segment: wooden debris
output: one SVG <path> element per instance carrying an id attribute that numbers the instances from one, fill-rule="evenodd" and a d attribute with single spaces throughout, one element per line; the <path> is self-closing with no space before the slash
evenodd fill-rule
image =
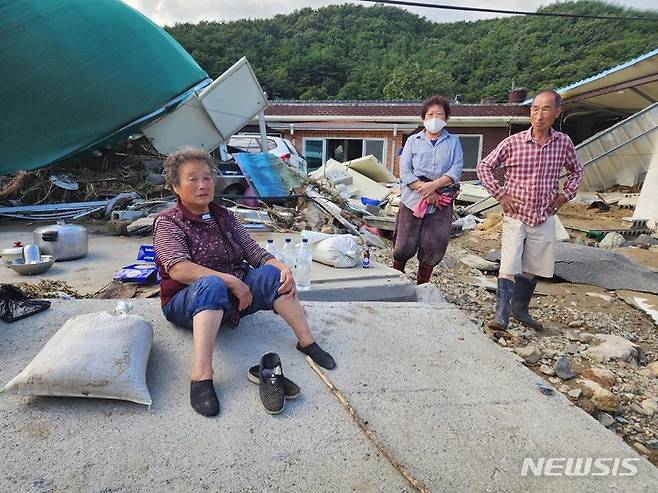
<path id="1" fill-rule="evenodd" d="M 429 490 L 419 481 L 415 478 L 410 471 L 395 458 L 389 450 L 368 427 L 367 422 L 363 420 L 356 410 L 341 391 L 328 379 L 324 373 L 308 355 L 306 359 L 308 363 L 315 372 L 339 400 L 366 436 L 373 444 L 416 491 L 424 493 L 429 493 Z"/>
<path id="2" fill-rule="evenodd" d="M 0 192 L 0 199 L 10 196 L 20 190 L 23 184 L 28 173 L 24 171 L 18 171 L 12 181 L 5 186 L 3 188 Z"/>
<path id="3" fill-rule="evenodd" d="M 160 285 L 147 285 L 131 282 L 112 281 L 91 296 L 92 298 L 103 299 L 119 299 L 142 298 L 151 298 L 159 296 L 160 290 Z"/>

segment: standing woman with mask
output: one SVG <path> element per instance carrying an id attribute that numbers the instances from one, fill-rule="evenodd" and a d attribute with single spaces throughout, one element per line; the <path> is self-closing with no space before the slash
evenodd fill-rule
<path id="1" fill-rule="evenodd" d="M 452 220 L 452 201 L 455 193 L 445 193 L 440 189 L 460 182 L 463 165 L 463 152 L 458 137 L 451 135 L 444 128 L 450 115 L 450 105 L 448 100 L 441 96 L 432 96 L 423 103 L 421 114 L 425 130 L 411 136 L 406 141 L 400 159 L 401 202 L 396 224 L 396 230 L 393 267 L 404 273 L 406 262 L 417 253 L 419 262 L 417 277 L 417 285 L 429 282 L 434 268 L 443 258 L 447 248 Z"/>

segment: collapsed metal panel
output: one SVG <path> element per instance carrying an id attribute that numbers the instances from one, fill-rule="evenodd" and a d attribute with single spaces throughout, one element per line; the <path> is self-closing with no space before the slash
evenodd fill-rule
<path id="1" fill-rule="evenodd" d="M 220 145 L 221 136 L 208 116 L 197 95 L 193 93 L 188 99 L 171 113 L 141 129 L 144 134 L 158 151 L 163 154 L 170 154 L 184 146 L 189 146 L 204 149 L 210 152 Z"/>
<path id="2" fill-rule="evenodd" d="M 261 197 L 281 197 L 289 195 L 294 188 L 302 184 L 302 177 L 285 163 L 278 156 L 268 153 L 237 153 L 235 158 L 240 168 Z"/>
<path id="3" fill-rule="evenodd" d="M 652 163 L 644 181 L 640 195 L 633 216 L 634 219 L 644 219 L 648 220 L 648 226 L 654 229 L 658 229 L 658 139 L 654 139 L 656 148 L 654 152 Z"/>
<path id="4" fill-rule="evenodd" d="M 184 146 L 190 146 L 212 151 L 248 123 L 267 106 L 268 102 L 257 79 L 246 58 L 243 57 L 213 82 L 200 92 L 192 94 L 186 101 L 172 112 L 143 128 L 143 132 L 161 154 L 169 154 Z"/>
<path id="5" fill-rule="evenodd" d="M 591 137 L 576 147 L 577 154 L 584 166 L 584 176 L 579 191 L 588 192 L 602 191 L 616 185 L 633 186 L 640 182 L 647 173 L 652 159 L 656 152 L 656 141 L 658 137 L 658 102 L 611 127 Z"/>
<path id="6" fill-rule="evenodd" d="M 243 57 L 200 93 L 199 97 L 205 110 L 222 137 L 223 141 L 227 141 L 231 136 L 267 107 L 268 103 L 263 91 L 247 59 Z"/>

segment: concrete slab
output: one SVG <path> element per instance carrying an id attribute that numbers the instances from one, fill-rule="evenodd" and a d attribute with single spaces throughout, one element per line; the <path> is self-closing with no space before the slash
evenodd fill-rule
<path id="1" fill-rule="evenodd" d="M 556 259 L 554 276 L 571 283 L 593 285 L 609 290 L 627 290 L 658 294 L 658 270 L 640 264 L 617 252 L 604 249 L 577 244 L 558 242 L 556 246 Z M 496 251 L 488 254 L 485 259 L 500 261 L 500 251 Z"/>
<path id="2" fill-rule="evenodd" d="M 89 236 L 89 253 L 85 258 L 64 262 L 58 262 L 45 274 L 30 277 L 22 276 L 3 266 L 0 266 L 0 283 L 12 283 L 38 281 L 44 279 L 65 281 L 82 294 L 93 294 L 112 281 L 113 276 L 121 267 L 134 263 L 140 244 L 152 244 L 152 237 L 137 238 L 113 236 L 109 234 L 91 232 Z M 312 268 L 312 285 L 310 290 L 299 294 L 301 299 L 323 301 L 415 301 L 414 286 L 408 279 L 392 268 L 373 262 L 368 270 L 361 267 L 347 269 L 338 269 L 315 262 Z M 29 243 L 33 241 L 32 231 L 36 226 L 10 222 L 0 225 L 0 248 L 12 246 L 14 241 Z M 290 235 L 277 234 L 255 233 L 253 237 L 263 245 L 270 236 L 280 237 L 279 243 L 283 243 L 283 237 Z M 296 241 L 300 238 L 293 235 Z"/>
<path id="3" fill-rule="evenodd" d="M 337 269 L 317 262 L 313 262 L 311 275 L 312 281 L 310 290 L 298 293 L 301 300 L 308 301 L 334 301 L 338 302 L 357 301 L 416 301 L 415 287 L 408 278 L 392 268 L 376 262 L 371 261 L 369 268 L 365 269 L 359 266 L 352 268 Z M 253 237 L 264 247 L 268 238 L 274 239 L 276 246 L 281 247 L 285 238 L 291 237 L 295 243 L 301 241 L 301 235 L 297 234 L 271 233 L 254 233 Z"/>
<path id="4" fill-rule="evenodd" d="M 293 348 L 294 337 L 275 314 L 263 313 L 244 319 L 238 329 L 220 332 L 215 350 L 216 382 L 223 410 L 216 419 L 198 417 L 188 404 L 188 375 L 191 334 L 165 323 L 155 300 L 136 300 L 136 311 L 154 324 L 155 338 L 147 378 L 154 402 L 151 410 L 135 404 L 97 400 L 1 396 L 0 491 L 200 491 L 410 491 L 399 475 L 372 447 L 337 400 Z M 658 470 L 642 458 L 635 463 L 638 471 L 634 477 L 540 477 L 520 475 L 525 457 L 605 457 L 638 458 L 637 454 L 610 431 L 558 393 L 546 397 L 536 389 L 541 379 L 517 363 L 513 355 L 492 343 L 451 304 L 433 306 L 411 303 L 306 303 L 308 314 L 318 340 L 335 355 L 339 368 L 327 373 L 386 446 L 431 491 L 656 491 Z M 3 384 L 20 371 L 67 318 L 75 314 L 113 308 L 111 300 L 55 301 L 49 311 L 17 323 L 2 326 L 0 380 Z M 246 381 L 246 370 L 267 349 L 280 352 L 286 374 L 303 387 L 299 399 L 288 403 L 282 415 L 268 416 L 261 407 L 256 386 Z"/>

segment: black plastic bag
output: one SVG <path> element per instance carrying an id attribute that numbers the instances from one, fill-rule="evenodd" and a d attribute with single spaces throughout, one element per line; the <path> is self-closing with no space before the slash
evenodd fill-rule
<path id="1" fill-rule="evenodd" d="M 42 300 L 38 300 L 27 296 L 17 288 L 10 284 L 2 284 L 0 287 L 0 320 L 9 323 L 25 318 L 48 309 L 51 305 L 50 301 Z"/>

